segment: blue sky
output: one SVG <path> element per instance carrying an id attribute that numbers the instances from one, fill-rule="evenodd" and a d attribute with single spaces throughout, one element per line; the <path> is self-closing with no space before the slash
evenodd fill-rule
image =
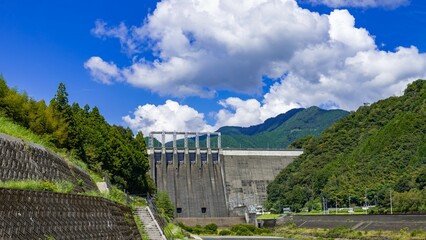
<path id="1" fill-rule="evenodd" d="M 317 106 L 354 110 L 363 103 L 401 94 L 406 85 L 417 78 L 425 78 L 426 71 L 426 2 L 419 0 L 301 0 L 263 0 L 249 1 L 191 0 L 136 1 L 124 0 L 119 2 L 105 1 L 12 1 L 0 0 L 0 71 L 10 86 L 15 87 L 38 100 L 43 99 L 48 101 L 53 97 L 60 82 L 65 82 L 71 101 L 98 107 L 109 123 L 131 127 L 135 131 L 141 130 L 145 133 L 156 130 L 182 131 L 213 130 L 224 125 L 251 126 L 295 107 Z"/>

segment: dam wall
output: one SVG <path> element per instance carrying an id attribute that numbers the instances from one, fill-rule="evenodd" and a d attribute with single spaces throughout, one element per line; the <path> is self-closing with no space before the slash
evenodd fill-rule
<path id="1" fill-rule="evenodd" d="M 175 207 L 175 213 L 178 218 L 195 218 L 206 217 L 213 218 L 235 216 L 241 216 L 246 211 L 256 211 L 256 207 L 263 204 L 267 198 L 266 187 L 277 175 L 284 168 L 303 152 L 299 150 L 239 149 L 222 149 L 220 142 L 220 133 L 208 133 L 205 148 L 199 146 L 199 133 L 190 133 L 196 135 L 194 148 L 188 147 L 187 139 L 188 133 L 180 133 L 185 135 L 185 143 L 183 148 L 176 147 L 176 133 L 154 132 L 162 135 L 162 147 L 153 147 L 152 140 L 148 151 L 151 169 L 150 174 L 156 184 L 158 191 L 164 191 L 168 193 Z M 210 134 L 218 134 L 218 149 L 210 148 Z M 166 147 L 165 142 L 166 134 L 173 134 L 173 147 Z"/>
<path id="2" fill-rule="evenodd" d="M 283 169 L 289 164 L 298 156 L 303 153 L 301 150 L 287 150 L 249 149 L 243 150 L 237 149 L 233 150 L 227 149 L 223 149 L 222 154 L 226 191 L 226 195 L 228 199 L 228 208 L 231 215 L 239 215 L 233 210 L 241 206 L 246 206 L 250 211 L 254 211 L 257 206 L 261 205 L 266 201 L 267 197 L 266 189 L 268 185 L 279 173 Z"/>
<path id="3" fill-rule="evenodd" d="M 198 149 L 194 150 L 185 149 L 181 150 L 175 149 L 165 149 L 153 150 L 151 167 L 154 165 L 152 175 L 154 180 L 159 191 L 166 191 L 174 204 L 176 216 L 181 218 L 190 217 L 219 217 L 228 216 L 228 211 L 226 207 L 226 202 L 223 173 L 223 164 L 219 159 L 219 154 L 218 150 L 202 150 Z"/>

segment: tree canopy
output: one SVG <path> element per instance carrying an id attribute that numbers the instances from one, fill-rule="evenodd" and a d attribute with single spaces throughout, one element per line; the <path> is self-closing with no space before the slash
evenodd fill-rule
<path id="1" fill-rule="evenodd" d="M 266 206 L 276 209 L 289 206 L 298 211 L 303 207 L 321 209 L 323 198 L 332 206 L 348 206 L 349 202 L 356 205 L 373 204 L 377 203 L 385 212 L 390 203 L 389 198 L 390 191 L 394 191 L 395 202 L 394 206 L 396 211 L 407 212 L 426 212 L 426 191 L 425 187 L 426 155 L 426 80 L 417 80 L 409 85 L 403 96 L 390 98 L 376 102 L 370 106 L 363 106 L 343 119 L 335 123 L 316 139 L 310 138 L 297 142 L 298 146 L 303 145 L 304 153 L 280 173 L 268 187 L 268 199 Z"/>
<path id="2" fill-rule="evenodd" d="M 68 95 L 65 84 L 59 83 L 57 93 L 47 106 L 44 100 L 38 101 L 28 97 L 26 93 L 22 93 L 8 87 L 6 82 L 0 75 L 0 116 L 4 116 L 40 135 L 45 137 L 58 148 L 66 149 L 71 154 L 87 163 L 90 169 L 100 174 L 108 174 L 112 182 L 133 193 L 143 193 L 154 190 L 154 185 L 148 175 L 149 165 L 143 134 L 138 132 L 135 137 L 130 129 L 108 124 L 97 107 L 90 108 L 87 104 L 82 109 L 77 102 L 69 106 Z"/>

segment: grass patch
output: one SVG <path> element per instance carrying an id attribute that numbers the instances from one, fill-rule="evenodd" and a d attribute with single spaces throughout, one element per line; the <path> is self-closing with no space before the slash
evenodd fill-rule
<path id="1" fill-rule="evenodd" d="M 238 224 L 233 226 L 229 229 L 218 229 L 217 225 L 213 223 L 204 226 L 196 225 L 195 227 L 187 226 L 180 222 L 178 225 L 180 227 L 184 230 L 190 233 L 198 235 L 219 235 L 224 236 L 228 235 L 247 236 L 273 236 L 272 230 L 265 228 L 257 228 L 253 225 L 249 224 Z"/>
<path id="2" fill-rule="evenodd" d="M 146 200 L 144 198 L 136 196 L 130 196 L 131 200 L 131 206 L 132 208 L 141 207 L 147 206 Z"/>
<path id="3" fill-rule="evenodd" d="M 286 238 L 301 239 L 314 239 L 312 238 L 321 239 L 386 239 L 393 240 L 399 239 L 403 240 L 407 239 L 426 239 L 426 232 L 421 229 L 416 229 L 412 230 L 408 229 L 404 229 L 392 231 L 384 231 L 380 230 L 376 231 L 365 231 L 353 230 L 347 227 L 339 226 L 335 228 L 329 229 L 319 229 L 297 228 L 292 225 L 281 227 L 275 229 L 274 235 Z"/>
<path id="4" fill-rule="evenodd" d="M 123 205 L 128 205 L 127 202 L 127 197 L 126 193 L 125 193 L 118 188 L 114 186 L 113 186 L 111 190 L 107 192 L 103 193 L 102 193 L 98 191 L 92 191 L 79 193 L 79 194 L 87 196 L 91 196 L 102 197 L 115 202 L 119 203 Z"/>
<path id="5" fill-rule="evenodd" d="M 3 116 L 0 116 L 0 132 L 5 134 L 19 138 L 20 138 L 29 142 L 31 142 L 44 146 L 45 146 L 50 148 L 54 146 L 49 142 L 47 138 L 40 137 L 40 136 L 27 129 L 26 128 L 14 123 L 10 120 Z"/>
<path id="6" fill-rule="evenodd" d="M 184 239 L 186 237 L 182 229 L 178 226 L 172 223 L 168 223 L 166 227 L 165 226 L 166 230 L 165 234 L 167 235 L 167 239 L 173 239 L 170 237 L 173 237 L 175 239 Z M 170 232 L 173 236 L 169 236 Z"/>
<path id="7" fill-rule="evenodd" d="M 280 214 L 263 214 L 259 216 L 258 215 L 257 219 L 276 219 L 282 215 Z"/>
<path id="8" fill-rule="evenodd" d="M 36 180 L 21 180 L 19 181 L 1 181 L 0 184 L 0 188 L 9 188 L 13 189 L 30 190 L 47 191 L 51 192 L 66 193 L 70 193 L 74 190 L 74 186 L 71 182 L 65 181 L 55 182 Z"/>
<path id="9" fill-rule="evenodd" d="M 40 136 L 34 133 L 28 129 L 17 124 L 12 121 L 4 116 L 0 116 L 0 133 L 1 133 L 25 140 L 23 141 L 34 143 L 42 146 L 48 150 L 55 153 L 69 163 L 74 164 L 79 167 L 83 170 L 88 173 L 94 182 L 99 181 L 103 181 L 103 178 L 99 176 L 92 171 L 90 171 L 86 163 L 69 153 L 64 149 L 58 149 L 49 141 L 47 137 Z"/>

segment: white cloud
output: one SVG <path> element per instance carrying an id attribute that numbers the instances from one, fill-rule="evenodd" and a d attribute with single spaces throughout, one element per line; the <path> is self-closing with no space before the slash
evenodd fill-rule
<path id="1" fill-rule="evenodd" d="M 299 2 L 309 2 L 315 5 L 321 4 L 324 5 L 335 8 L 346 7 L 351 7 L 372 8 L 378 7 L 391 8 L 391 9 L 395 8 L 409 4 L 410 0 L 302 0 Z"/>
<path id="2" fill-rule="evenodd" d="M 97 56 L 93 56 L 95 57 L 92 57 L 84 63 L 84 67 L 89 70 L 90 74 L 91 74 L 92 78 L 101 83 L 106 84 L 108 85 L 113 83 L 113 79 L 117 80 L 121 79 L 119 70 L 115 64 L 106 62 L 101 58 Z"/>
<path id="3" fill-rule="evenodd" d="M 206 97 L 214 96 L 216 90 L 228 90 L 249 93 L 260 93 L 262 85 L 262 76 L 268 76 L 274 78 L 280 77 L 286 69 L 282 64 L 290 60 L 295 50 L 305 48 L 310 45 L 328 40 L 328 18 L 299 7 L 294 0 L 221 1 L 215 0 L 202 1 L 182 0 L 178 1 L 164 0 L 157 4 L 155 11 L 146 19 L 145 24 L 140 27 L 126 27 L 121 24 L 115 28 L 106 28 L 104 22 L 98 22 L 93 32 L 97 35 L 116 37 L 122 42 L 127 42 L 130 35 L 134 39 L 129 42 L 143 42 L 153 50 L 155 60 L 151 62 L 143 59 L 127 67 L 121 69 L 127 82 L 135 86 L 145 88 L 162 95 L 168 95 L 180 97 L 191 95 Z M 127 44 L 122 45 L 125 49 Z"/>
<path id="4" fill-rule="evenodd" d="M 123 22 L 118 25 L 120 26 L 114 27 L 108 27 L 106 22 L 102 20 L 97 20 L 95 23 L 95 27 L 90 32 L 95 36 L 99 38 L 118 38 L 120 42 L 123 51 L 129 55 L 136 54 L 134 53 L 139 53 L 138 46 L 140 43 L 138 40 L 137 35 L 132 32 L 137 28 L 132 26 L 130 30 Z"/>
<path id="5" fill-rule="evenodd" d="M 92 32 L 96 36 L 118 38 L 127 52 L 149 46 L 153 49 L 154 61 L 142 59 L 120 69 L 112 62 L 106 62 L 98 57 L 93 57 L 84 64 L 91 72 L 92 76 L 102 82 L 125 81 L 131 85 L 147 89 L 164 96 L 188 96 L 213 97 L 221 90 L 260 94 L 263 76 L 277 79 L 261 100 L 232 98 L 223 99 L 219 102 L 224 107 L 215 114 L 215 128 L 225 125 L 247 126 L 260 123 L 268 118 L 296 107 L 325 106 L 354 110 L 364 102 L 373 102 L 391 95 L 400 94 L 407 84 L 415 79 L 426 77 L 426 55 L 414 47 L 400 47 L 392 51 L 382 51 L 377 48 L 374 37 L 365 29 L 355 27 L 355 18 L 346 10 L 335 10 L 328 15 L 321 15 L 299 7 L 294 0 L 257 0 L 235 1 L 213 0 L 163 0 L 141 26 L 126 27 L 123 23 L 116 27 L 107 28 L 105 23 L 99 21 Z M 142 129 L 146 134 L 148 130 L 192 131 L 213 128 L 205 122 L 204 115 L 189 106 L 168 101 L 163 105 L 142 105 L 134 112 L 134 117 L 126 116 L 125 121 L 134 129 Z M 378 1 L 369 1 L 376 6 L 390 6 Z M 181 109 L 182 115 L 175 113 L 171 109 Z M 356 1 L 339 1 L 348 4 Z M 156 113 L 148 115 L 148 110 Z"/>
<path id="6" fill-rule="evenodd" d="M 222 109 L 216 114 L 217 122 L 216 121 L 217 128 L 221 126 L 242 126 L 246 127 L 252 125 L 255 123 L 261 122 L 260 115 L 260 105 L 261 105 L 258 101 L 254 99 L 244 100 L 238 98 L 232 97 L 225 100 L 219 102 L 224 108 Z"/>
<path id="7" fill-rule="evenodd" d="M 181 105 L 177 102 L 171 100 L 167 100 L 164 105 L 157 105 L 148 104 L 138 107 L 133 113 L 133 117 L 129 115 L 123 117 L 124 122 L 128 124 L 131 129 L 135 131 L 142 131 L 146 137 L 150 132 L 155 131 L 211 131 L 215 130 L 204 121 L 204 114 L 199 112 L 192 108 L 186 105 Z"/>

